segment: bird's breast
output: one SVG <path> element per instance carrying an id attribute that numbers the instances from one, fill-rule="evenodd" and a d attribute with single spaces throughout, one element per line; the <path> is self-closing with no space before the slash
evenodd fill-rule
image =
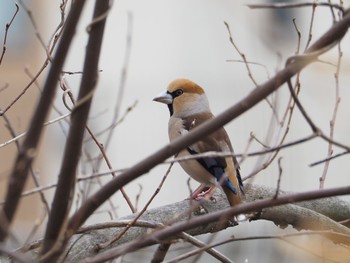
<path id="1" fill-rule="evenodd" d="M 169 140 L 172 141 L 178 137 L 187 133 L 188 131 L 184 129 L 183 120 L 180 118 L 175 117 L 171 117 L 169 120 L 168 128 Z"/>

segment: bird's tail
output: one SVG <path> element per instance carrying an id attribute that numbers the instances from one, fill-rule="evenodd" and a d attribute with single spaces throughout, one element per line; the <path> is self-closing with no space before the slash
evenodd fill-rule
<path id="1" fill-rule="evenodd" d="M 235 193 L 227 187 L 223 186 L 223 190 L 228 200 L 230 205 L 233 206 L 237 205 L 241 203 L 241 199 L 240 192 L 238 191 Z"/>

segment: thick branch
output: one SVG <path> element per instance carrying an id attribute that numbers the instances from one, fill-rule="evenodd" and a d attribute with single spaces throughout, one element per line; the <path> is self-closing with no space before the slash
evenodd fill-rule
<path id="1" fill-rule="evenodd" d="M 96 1 L 93 18 L 94 19 L 90 27 L 89 38 L 87 46 L 82 79 L 79 91 L 79 96 L 71 115 L 71 126 L 68 135 L 61 169 L 58 178 L 58 182 L 46 231 L 44 241 L 42 252 L 43 257 L 42 262 L 52 262 L 54 257 L 60 252 L 60 248 L 56 251 L 50 251 L 54 244 L 60 239 L 59 234 L 65 232 L 66 223 L 74 191 L 76 178 L 76 169 L 80 158 L 83 141 L 84 133 L 89 113 L 94 91 L 97 85 L 98 73 L 98 65 L 104 32 L 107 11 L 109 7 L 109 0 Z M 49 252 L 52 253 L 49 255 L 44 255 Z"/>
<path id="2" fill-rule="evenodd" d="M 121 218 L 116 222 L 109 222 L 82 228 L 79 234 L 74 236 L 71 241 L 64 259 L 65 262 L 77 262 L 117 246 L 137 239 L 148 234 L 150 228 L 155 228 L 161 225 L 167 225 L 168 222 L 185 222 L 191 218 L 195 218 L 199 219 L 203 216 L 228 209 L 229 205 L 224 195 L 219 190 L 215 194 L 216 202 L 209 201 L 202 204 L 204 209 L 196 210 L 190 214 L 186 213 L 193 204 L 186 200 L 146 211 L 141 217 L 135 227 L 130 228 L 123 237 L 114 243 L 106 249 L 96 251 L 97 245 L 108 241 L 120 233 L 135 216 L 133 215 Z M 344 238 L 344 235 L 350 235 L 350 229 L 336 222 L 350 218 L 350 204 L 347 202 L 335 197 L 331 197 L 322 199 L 307 201 L 268 208 L 262 210 L 255 219 L 272 221 L 277 225 L 283 227 L 290 225 L 299 230 L 331 230 L 342 235 L 327 235 L 331 240 L 349 245 L 350 243 L 349 236 Z M 246 194 L 246 202 L 250 202 L 262 199 L 274 198 L 276 190 L 268 187 L 253 185 L 247 185 Z M 185 231 L 191 235 L 198 235 L 212 232 L 214 229 L 218 229 L 223 226 L 217 220 L 212 223 L 199 225 L 201 226 Z M 287 194 L 281 191 L 280 196 Z M 161 241 L 154 239 L 154 243 Z M 174 220 L 177 215 L 182 215 L 178 217 Z M 179 235 L 175 238 L 182 238 Z"/>

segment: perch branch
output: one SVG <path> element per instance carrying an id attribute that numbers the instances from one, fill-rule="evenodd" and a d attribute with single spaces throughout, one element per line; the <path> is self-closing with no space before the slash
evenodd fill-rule
<path id="1" fill-rule="evenodd" d="M 146 211 L 129 231 L 120 239 L 107 248 L 96 252 L 96 244 L 109 240 L 119 232 L 122 232 L 124 227 L 129 224 L 138 215 L 135 214 L 122 218 L 116 222 L 110 222 L 83 228 L 79 231 L 80 235 L 75 235 L 69 246 L 69 252 L 64 262 L 76 262 L 85 258 L 95 256 L 99 253 L 103 254 L 114 249 L 121 251 L 126 247 L 126 243 L 133 242 L 134 247 L 136 242 L 142 242 L 146 239 L 150 242 L 148 245 L 160 242 L 162 239 L 158 233 L 164 231 L 170 235 L 161 235 L 167 239 L 179 232 L 174 231 L 171 235 L 169 229 L 182 227 L 184 231 L 191 235 L 198 235 L 211 232 L 216 226 L 218 220 L 214 221 L 208 220 L 202 221 L 203 217 L 210 217 L 214 213 L 218 219 L 221 213 L 227 213 L 230 209 L 225 197 L 220 191 L 216 191 L 215 196 L 216 202 L 209 201 L 202 204 L 205 209 L 205 214 L 194 213 L 186 216 L 184 212 L 188 210 L 191 205 L 189 201 L 187 200 L 152 209 Z M 341 221 L 350 217 L 350 208 L 349 203 L 340 199 L 335 197 L 317 200 L 307 201 L 268 208 L 261 210 L 260 216 L 255 218 L 257 220 L 268 220 L 273 222 L 280 227 L 285 227 L 290 225 L 299 230 L 303 229 L 316 231 L 321 230 L 331 230 L 335 233 L 326 232 L 326 237 L 334 241 L 343 243 L 350 244 L 350 229 L 336 222 Z M 306 193 L 292 194 L 280 191 L 277 199 L 273 199 L 276 189 L 254 185 L 247 185 L 246 188 L 246 205 L 250 206 L 257 202 L 264 202 L 285 199 L 286 203 L 294 201 L 296 197 L 301 200 L 311 193 Z M 183 214 L 184 216 L 177 219 L 177 223 L 166 228 L 158 228 L 173 220 L 174 215 Z M 148 236 L 149 228 L 157 228 L 157 231 Z M 315 191 L 310 195 L 319 194 L 322 196 L 319 191 Z M 192 225 L 193 221 L 189 217 L 198 222 Z M 188 228 L 186 224 L 192 224 Z M 344 235 L 336 235 L 341 232 Z"/>

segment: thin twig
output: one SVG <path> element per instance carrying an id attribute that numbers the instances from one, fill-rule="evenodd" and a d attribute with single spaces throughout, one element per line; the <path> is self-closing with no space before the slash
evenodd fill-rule
<path id="1" fill-rule="evenodd" d="M 26 131 L 5 142 L 0 144 L 0 148 L 4 147 L 12 143 L 16 142 L 21 138 L 25 136 L 28 132 L 29 131 Z M 65 119 L 71 115 L 71 113 L 66 113 L 68 114 L 63 115 L 51 120 L 44 123 L 43 126 L 47 126 Z"/>
<path id="2" fill-rule="evenodd" d="M 267 78 L 270 78 L 270 74 L 268 69 L 267 66 L 261 63 L 248 61 L 240 60 L 230 59 L 225 61 L 230 62 L 234 62 L 245 63 L 258 66 L 262 67 L 265 70 Z"/>
<path id="3" fill-rule="evenodd" d="M 228 32 L 230 42 L 237 52 L 241 57 L 245 65 L 249 77 L 255 86 L 256 87 L 259 85 L 253 76 L 249 65 L 250 64 L 246 58 L 246 55 L 242 52 L 240 50 L 235 42 L 234 42 L 230 28 L 230 27 L 226 21 L 224 21 L 224 23 Z M 272 110 L 276 119 L 278 119 L 278 115 L 277 114 L 275 108 L 268 98 L 266 97 L 264 100 L 266 101 Z"/>
<path id="4" fill-rule="evenodd" d="M 281 160 L 282 162 L 282 158 L 281 156 L 278 160 L 278 166 L 279 170 L 277 184 L 276 190 L 275 194 L 273 198 L 278 198 L 278 193 L 279 195 L 281 181 L 283 169 L 282 170 Z"/>
<path id="5" fill-rule="evenodd" d="M 333 141 L 334 137 L 334 132 L 337 114 L 339 106 L 341 100 L 340 96 L 339 77 L 340 70 L 341 64 L 342 52 L 341 47 L 339 42 L 338 47 L 338 58 L 336 71 L 334 76 L 335 80 L 335 102 L 332 119 L 331 118 L 330 124 L 330 128 L 329 137 L 331 141 Z M 320 189 L 324 188 L 324 184 L 329 166 L 330 165 L 330 161 L 329 160 L 325 162 L 324 167 L 322 174 L 322 175 L 319 179 L 320 185 Z M 327 157 L 329 158 L 332 156 L 333 152 L 333 146 L 332 142 L 329 142 L 328 145 L 328 150 Z"/>
<path id="6" fill-rule="evenodd" d="M 245 65 L 248 73 L 248 75 L 251 80 L 256 87 L 258 86 L 258 84 L 254 78 L 251 72 L 251 70 L 248 62 L 244 53 L 242 53 L 234 41 L 232 36 L 230 28 L 227 22 L 225 20 L 224 23 L 228 32 L 229 36 L 229 40 L 232 45 L 241 57 L 244 62 Z"/>
<path id="7" fill-rule="evenodd" d="M 312 39 L 312 33 L 314 21 L 315 14 L 317 5 L 316 4 L 317 1 L 315 0 L 313 0 L 312 10 L 310 22 L 308 37 L 307 43 L 306 43 L 304 51 L 306 51 L 310 44 Z"/>
<path id="8" fill-rule="evenodd" d="M 293 24 L 296 31 L 298 37 L 297 46 L 296 50 L 295 55 L 298 55 L 300 51 L 301 37 L 301 33 L 296 23 L 296 18 L 293 18 Z"/>
<path id="9" fill-rule="evenodd" d="M 314 134 L 319 134 L 321 133 L 319 129 L 314 123 L 307 113 L 306 112 L 306 111 L 300 102 L 297 95 L 296 94 L 293 88 L 290 80 L 287 81 L 287 82 L 289 90 L 292 96 L 294 101 L 298 107 L 303 116 L 309 125 Z"/>
<path id="10" fill-rule="evenodd" d="M 257 138 L 255 134 L 251 132 L 250 135 L 251 138 L 260 144 L 263 148 L 267 149 L 271 149 L 271 147 L 270 147 L 264 143 L 259 139 Z"/>
<path id="11" fill-rule="evenodd" d="M 252 9 L 256 9 L 271 8 L 275 9 L 275 8 L 279 9 L 288 8 L 310 7 L 310 6 L 313 7 L 314 5 L 318 6 L 331 7 L 337 9 L 343 13 L 344 13 L 344 10 L 343 6 L 336 4 L 326 3 L 320 2 L 314 3 L 316 2 L 309 3 L 311 2 L 307 2 L 303 3 L 284 3 L 264 4 L 248 4 L 247 6 Z"/>
<path id="12" fill-rule="evenodd" d="M 327 162 L 337 158 L 345 155 L 350 153 L 349 151 L 344 151 L 344 152 L 331 156 L 319 161 L 315 162 L 314 162 L 308 165 L 311 167 L 321 164 L 325 162 Z"/>
<path id="13" fill-rule="evenodd" d="M 9 23 L 6 24 L 5 29 L 5 33 L 4 37 L 2 53 L 0 57 L 0 64 L 1 66 L 6 50 L 7 46 L 6 48 L 8 33 L 10 28 L 13 22 L 19 11 L 19 7 L 17 3 L 15 3 L 16 9 L 16 10 L 11 19 Z"/>

